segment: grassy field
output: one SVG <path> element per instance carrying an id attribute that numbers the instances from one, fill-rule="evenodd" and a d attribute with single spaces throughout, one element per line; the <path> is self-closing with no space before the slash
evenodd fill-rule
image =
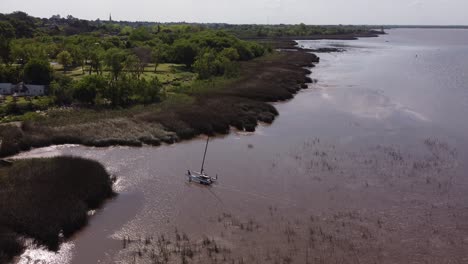
<path id="1" fill-rule="evenodd" d="M 5 123 L 17 121 L 24 121 L 36 119 L 41 117 L 42 115 L 40 112 L 48 109 L 54 105 L 54 99 L 49 96 L 23 97 L 3 96 L 0 99 L 0 123 Z"/>
<path id="2" fill-rule="evenodd" d="M 0 107 L 4 107 L 6 105 L 10 103 L 16 102 L 16 104 L 20 107 L 25 107 L 29 104 L 32 104 L 38 107 L 42 108 L 46 108 L 50 106 L 53 102 L 53 98 L 46 96 L 25 97 L 18 97 L 14 98 L 13 96 L 4 96 L 0 98 Z"/>
<path id="3" fill-rule="evenodd" d="M 178 85 L 190 85 L 192 81 L 196 79 L 196 74 L 187 70 L 184 65 L 167 63 L 163 63 L 158 65 L 156 73 L 154 70 L 155 69 L 154 64 L 148 64 L 145 68 L 142 77 L 147 78 L 157 77 L 162 83 L 169 86 Z M 64 72 L 65 75 L 74 79 L 78 80 L 85 76 L 89 74 L 87 66 L 84 70 L 80 67 L 75 67 L 77 68 L 69 69 Z M 63 72 L 63 67 L 59 64 L 53 64 L 52 66 L 55 70 L 59 72 Z M 109 72 L 105 69 L 104 69 L 104 74 Z"/>
<path id="4" fill-rule="evenodd" d="M 0 263 L 6 263 L 14 256 L 19 254 L 24 250 L 23 237 L 30 238 L 39 246 L 44 246 L 51 250 L 57 250 L 61 242 L 66 239 L 87 224 L 89 210 L 98 208 L 107 199 L 114 195 L 112 188 L 113 180 L 100 163 L 86 159 L 70 157 L 58 157 L 54 158 L 34 159 L 15 161 L 12 166 L 0 167 Z"/>

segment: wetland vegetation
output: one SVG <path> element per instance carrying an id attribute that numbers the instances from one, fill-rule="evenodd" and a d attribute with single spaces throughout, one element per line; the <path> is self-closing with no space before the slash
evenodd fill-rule
<path id="1" fill-rule="evenodd" d="M 11 166 L 0 167 L 0 263 L 4 263 L 24 251 L 26 240 L 32 240 L 32 244 L 52 250 L 57 250 L 61 242 L 66 239 L 87 224 L 89 211 L 100 207 L 105 200 L 115 195 L 112 187 L 114 179 L 110 176 L 102 165 L 95 161 L 74 157 L 57 157 L 53 158 L 30 159 L 14 161 Z"/>

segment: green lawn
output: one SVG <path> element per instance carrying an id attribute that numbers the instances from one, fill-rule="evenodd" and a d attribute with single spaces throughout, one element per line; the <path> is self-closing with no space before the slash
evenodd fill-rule
<path id="1" fill-rule="evenodd" d="M 22 121 L 26 120 L 35 119 L 41 116 L 41 114 L 35 111 L 41 110 L 45 110 L 52 106 L 54 102 L 53 98 L 49 96 L 29 97 L 16 97 L 16 106 L 13 107 L 13 103 L 15 99 L 11 96 L 5 96 L 0 101 L 0 123 L 10 122 L 15 121 Z M 16 109 L 14 111 L 11 109 Z"/>
<path id="2" fill-rule="evenodd" d="M 36 105 L 42 107 L 46 107 L 51 104 L 53 101 L 52 97 L 46 96 L 38 96 L 34 97 L 18 97 L 16 98 L 16 102 L 19 106 L 23 106 L 29 104 L 30 102 L 34 105 Z M 0 107 L 4 106 L 9 103 L 13 102 L 14 100 L 13 96 L 5 96 L 3 100 L 0 100 Z"/>
<path id="3" fill-rule="evenodd" d="M 187 70 L 184 65 L 178 64 L 167 63 L 163 63 L 158 65 L 156 73 L 154 70 L 154 64 L 149 64 L 146 66 L 142 75 L 143 78 L 151 78 L 157 76 L 160 81 L 166 86 L 165 89 L 169 91 L 182 86 L 185 87 L 190 86 L 196 78 L 196 74 Z M 74 80 L 78 80 L 87 75 L 88 75 L 88 69 L 86 66 L 84 73 L 81 67 L 77 67 L 72 69 L 68 69 L 64 74 L 74 79 Z M 51 66 L 58 72 L 63 72 L 63 67 L 59 64 L 55 64 Z"/>

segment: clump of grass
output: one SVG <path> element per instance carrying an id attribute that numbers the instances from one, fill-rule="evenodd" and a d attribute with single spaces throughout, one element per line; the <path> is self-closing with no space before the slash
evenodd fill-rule
<path id="1" fill-rule="evenodd" d="M 37 246 L 44 246 L 50 250 L 58 250 L 61 241 L 68 238 L 78 230 L 87 224 L 89 210 L 98 208 L 104 201 L 114 195 L 112 188 L 113 180 L 102 165 L 95 161 L 74 157 L 56 157 L 54 158 L 31 159 L 15 161 L 12 166 L 0 169 L 0 230 L 7 230 L 8 236 L 2 236 L 1 244 L 5 242 L 7 246 L 0 247 L 0 255 L 13 256 L 19 253 L 24 247 L 18 243 L 18 236 L 31 237 Z"/>
<path id="2" fill-rule="evenodd" d="M 6 263 L 11 260 L 13 256 L 19 255 L 24 250 L 23 247 L 22 243 L 15 233 L 10 230 L 0 226 L 0 263 Z"/>
<path id="3" fill-rule="evenodd" d="M 12 125 L 0 125 L 0 139 L 2 140 L 2 144 L 0 146 L 0 154 L 3 156 L 13 155 L 13 154 L 17 153 L 22 150 L 21 149 L 19 145 L 19 143 L 23 136 L 23 134 L 21 130 L 18 126 Z"/>
<path id="4" fill-rule="evenodd" d="M 231 250 L 221 244 L 213 238 L 209 238 L 208 236 L 204 236 L 200 239 L 190 239 L 185 233 L 181 233 L 175 228 L 174 237 L 172 240 L 170 236 L 166 236 L 162 234 L 154 238 L 151 236 L 146 236 L 144 240 L 139 238 L 132 240 L 125 236 L 123 239 L 123 248 L 126 252 L 125 263 L 133 263 L 148 262 L 161 264 L 166 263 L 221 263 L 218 261 L 222 260 L 222 263 L 235 263 L 229 261 Z"/>

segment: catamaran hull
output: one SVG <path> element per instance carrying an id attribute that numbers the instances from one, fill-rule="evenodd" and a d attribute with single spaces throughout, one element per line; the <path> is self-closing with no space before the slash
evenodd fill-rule
<path id="1" fill-rule="evenodd" d="M 213 183 L 208 181 L 202 180 L 196 177 L 188 176 L 188 178 L 190 182 L 194 182 L 204 185 L 210 185 Z"/>
<path id="2" fill-rule="evenodd" d="M 210 177 L 193 174 L 186 174 L 187 177 L 190 182 L 195 182 L 204 185 L 210 185 L 214 183 L 215 179 L 214 179 Z"/>

